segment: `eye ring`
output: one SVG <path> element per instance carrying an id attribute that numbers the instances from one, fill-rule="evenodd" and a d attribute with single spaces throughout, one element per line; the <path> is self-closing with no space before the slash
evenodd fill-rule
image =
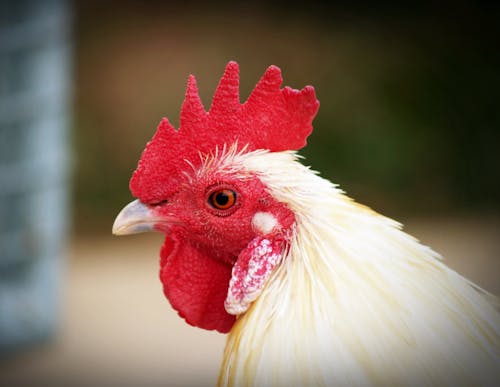
<path id="1" fill-rule="evenodd" d="M 237 196 L 236 192 L 230 189 L 224 188 L 220 189 L 215 189 L 208 197 L 208 204 L 212 207 L 217 210 L 228 210 L 232 208 L 236 204 L 236 200 Z"/>

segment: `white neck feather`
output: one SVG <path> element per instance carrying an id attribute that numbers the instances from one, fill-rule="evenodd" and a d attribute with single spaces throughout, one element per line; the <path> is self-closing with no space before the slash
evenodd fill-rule
<path id="1" fill-rule="evenodd" d="M 220 386 L 279 386 L 450 385 L 496 384 L 499 380 L 500 316 L 479 289 L 443 264 L 436 253 L 399 229 L 401 225 L 347 198 L 340 190 L 296 161 L 294 152 L 270 153 L 260 151 L 233 155 L 231 163 L 258 175 L 276 199 L 287 204 L 296 214 L 296 231 L 287 257 L 274 274 L 260 297 L 236 323 L 228 338 L 219 381 Z"/>

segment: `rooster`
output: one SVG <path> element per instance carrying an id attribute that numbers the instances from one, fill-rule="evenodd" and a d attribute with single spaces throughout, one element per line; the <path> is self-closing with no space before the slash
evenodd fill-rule
<path id="1" fill-rule="evenodd" d="M 500 385 L 500 318 L 497 300 L 443 264 L 438 254 L 401 230 L 401 225 L 353 201 L 334 185 L 300 163 L 297 151 L 305 145 L 319 106 L 313 87 L 307 86 L 300 91 L 282 86 L 281 70 L 274 65 L 268 68 L 244 104 L 239 101 L 239 67 L 230 61 L 218 85 L 208 112 L 202 106 L 194 76 L 190 76 L 177 130 L 164 118 L 143 153 L 130 182 L 131 192 L 137 199 L 125 207 L 116 218 L 112 231 L 119 235 L 155 230 L 166 235 L 160 254 L 160 277 L 166 298 L 187 323 L 200 328 L 228 333 L 218 384 L 224 386 L 417 386 Z"/>

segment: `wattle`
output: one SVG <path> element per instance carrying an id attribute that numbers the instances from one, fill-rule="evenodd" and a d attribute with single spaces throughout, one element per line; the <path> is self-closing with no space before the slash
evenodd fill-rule
<path id="1" fill-rule="evenodd" d="M 167 235 L 161 250 L 160 277 L 163 284 L 164 293 L 172 306 L 186 322 L 194 326 L 209 330 L 216 330 L 222 333 L 226 333 L 230 331 L 235 321 L 235 316 L 228 314 L 224 308 L 224 303 L 227 293 L 232 269 L 230 265 L 216 260 L 205 254 L 203 250 L 174 235 Z"/>

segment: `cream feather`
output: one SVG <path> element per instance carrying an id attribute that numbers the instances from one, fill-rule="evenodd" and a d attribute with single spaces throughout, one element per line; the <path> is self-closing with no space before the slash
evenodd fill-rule
<path id="1" fill-rule="evenodd" d="M 228 337 L 219 382 L 220 386 L 410 386 L 500 385 L 499 367 L 500 317 L 493 304 L 481 290 L 442 263 L 438 254 L 402 231 L 400 224 L 352 201 L 331 183 L 300 164 L 294 152 L 269 153 L 264 151 L 237 153 L 229 150 L 220 160 L 219 168 L 239 171 L 242 175 L 257 174 L 276 199 L 287 204 L 296 215 L 295 231 L 287 257 L 273 275 L 261 295 L 244 315 L 240 316 Z"/>

